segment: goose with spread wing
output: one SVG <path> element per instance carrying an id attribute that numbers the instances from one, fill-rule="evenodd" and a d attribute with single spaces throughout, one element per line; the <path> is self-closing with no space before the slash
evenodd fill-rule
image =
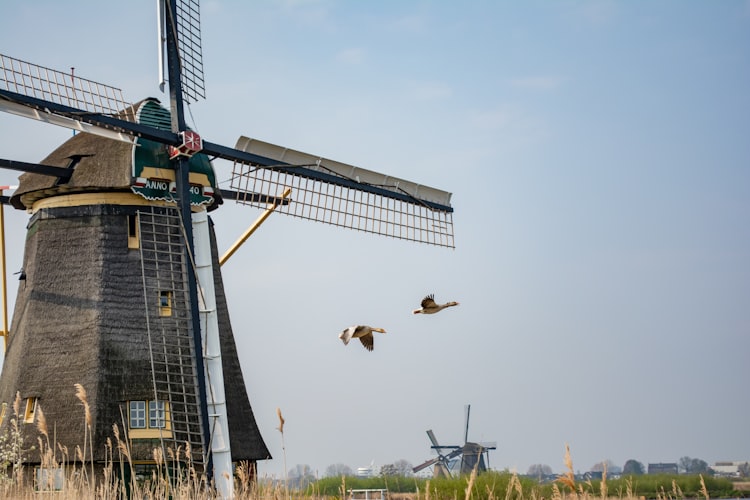
<path id="1" fill-rule="evenodd" d="M 352 338 L 359 338 L 362 344 L 368 351 L 372 351 L 374 348 L 374 339 L 373 332 L 386 333 L 386 331 L 382 328 L 363 325 L 358 325 L 354 326 L 351 326 L 344 330 L 339 335 L 340 338 L 346 346 Z"/>
<path id="2" fill-rule="evenodd" d="M 430 294 L 425 297 L 421 302 L 421 308 L 413 310 L 413 314 L 433 314 L 438 312 L 446 308 L 459 305 L 459 302 L 452 301 L 442 304 L 436 303 L 434 299 L 434 294 Z"/>

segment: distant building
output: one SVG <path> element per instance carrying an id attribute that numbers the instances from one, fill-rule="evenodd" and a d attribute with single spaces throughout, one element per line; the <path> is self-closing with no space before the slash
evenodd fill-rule
<path id="1" fill-rule="evenodd" d="M 677 463 L 648 463 L 647 474 L 678 474 L 678 467 Z"/>
<path id="2" fill-rule="evenodd" d="M 738 477 L 742 476 L 740 468 L 743 466 L 748 469 L 748 461 L 723 461 L 721 462 L 717 462 L 713 465 L 709 467 L 713 472 L 716 476 L 729 477 Z"/>
<path id="3" fill-rule="evenodd" d="M 374 465 L 367 467 L 361 467 L 357 468 L 356 475 L 357 477 L 366 478 L 375 477 L 378 475 L 378 471 Z"/>

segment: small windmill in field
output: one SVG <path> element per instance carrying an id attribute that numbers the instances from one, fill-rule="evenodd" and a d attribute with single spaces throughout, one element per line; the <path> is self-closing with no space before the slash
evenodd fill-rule
<path id="1" fill-rule="evenodd" d="M 192 464 L 215 482 L 223 497 L 232 497 L 232 463 L 271 458 L 256 424 L 240 368 L 219 266 L 233 250 L 220 259 L 210 213 L 229 200 L 296 217 L 390 237 L 444 247 L 454 247 L 450 193 L 405 180 L 242 136 L 233 147 L 208 142 L 186 127 L 183 105 L 204 97 L 198 1 L 169 0 L 160 4 L 169 91 L 169 110 L 151 97 L 132 104 L 125 101 L 120 89 L 0 54 L 0 110 L 79 131 L 37 165 L 0 158 L 0 167 L 24 172 L 16 190 L 1 201 L 31 214 L 26 235 L 23 269 L 11 326 L 2 325 L 7 347 L 0 384 L 0 401 L 12 402 L 18 392 L 23 402 L 21 420 L 34 424 L 37 408 L 43 408 L 48 425 L 55 425 L 57 442 L 73 451 L 85 434 L 93 437 L 88 459 L 100 465 L 107 459 L 105 445 L 115 423 L 127 434 L 132 461 L 142 464 L 154 463 L 154 447 L 165 454 L 189 443 Z M 83 422 L 72 388 L 79 383 L 87 390 L 91 419 Z M 214 163 L 231 164 L 230 189 L 220 190 Z M 22 432 L 36 443 L 36 426 L 25 425 Z"/>
<path id="2" fill-rule="evenodd" d="M 431 448 L 437 453 L 437 457 L 428 460 L 416 466 L 412 470 L 416 473 L 433 466 L 433 477 L 450 477 L 463 474 L 469 474 L 475 469 L 479 472 L 486 472 L 489 462 L 489 450 L 496 450 L 496 442 L 470 442 L 468 438 L 470 405 L 466 405 L 465 410 L 464 438 L 463 445 L 440 445 L 437 440 L 433 431 L 428 429 L 427 434 L 432 444 Z"/>

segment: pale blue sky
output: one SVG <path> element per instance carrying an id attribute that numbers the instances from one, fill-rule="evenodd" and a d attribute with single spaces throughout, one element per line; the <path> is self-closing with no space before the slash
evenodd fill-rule
<path id="1" fill-rule="evenodd" d="M 584 472 L 598 461 L 672 462 L 685 455 L 708 461 L 750 459 L 748 384 L 750 365 L 750 1 L 567 1 L 491 2 L 289 0 L 282 2 L 202 1 L 202 33 L 207 99 L 191 106 L 192 124 L 207 140 L 232 146 L 239 135 L 246 135 L 453 192 L 456 250 L 437 249 L 278 216 L 270 218 L 223 269 L 240 356 L 256 418 L 275 459 L 260 465 L 260 474 L 281 475 L 283 460 L 275 410 L 284 412 L 287 467 L 305 463 L 322 474 L 330 463 L 343 463 L 353 468 L 405 459 L 416 465 L 430 456 L 427 428 L 448 445 L 461 440 L 464 404 L 472 404 L 470 439 L 497 442 L 490 466 L 524 471 L 538 462 L 562 472 L 565 443 L 569 443 L 575 468 Z M 103 2 L 15 2 L 4 6 L 1 53 L 122 88 L 129 102 L 156 95 L 155 1 Z M 71 132 L 4 114 L 0 116 L 1 158 L 39 162 Z M 224 249 L 260 214 L 256 209 L 226 205 L 214 216 Z M 344 347 L 336 334 L 354 322 L 385 327 L 371 354 L 355 344 Z M 10 273 L 20 266 L 26 214 L 6 209 Z M 431 318 L 409 314 L 427 292 L 462 304 Z M 14 184 L 17 173 L 0 170 L 0 184 Z M 215 163 L 220 179 L 229 178 L 230 165 Z"/>

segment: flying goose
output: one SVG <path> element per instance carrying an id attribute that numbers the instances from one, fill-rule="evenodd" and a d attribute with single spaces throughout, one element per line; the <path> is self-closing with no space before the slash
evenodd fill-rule
<path id="1" fill-rule="evenodd" d="M 430 294 L 425 297 L 421 302 L 421 308 L 413 310 L 413 314 L 433 314 L 438 312 L 448 307 L 455 306 L 459 305 L 459 303 L 454 301 L 448 302 L 444 304 L 437 304 L 434 300 L 434 294 Z"/>
<path id="2" fill-rule="evenodd" d="M 339 335 L 340 338 L 346 346 L 352 338 L 359 338 L 364 347 L 369 351 L 372 351 L 374 347 L 374 339 L 373 332 L 387 333 L 383 328 L 372 327 L 364 325 L 357 325 L 355 326 L 351 326 L 344 330 Z"/>

